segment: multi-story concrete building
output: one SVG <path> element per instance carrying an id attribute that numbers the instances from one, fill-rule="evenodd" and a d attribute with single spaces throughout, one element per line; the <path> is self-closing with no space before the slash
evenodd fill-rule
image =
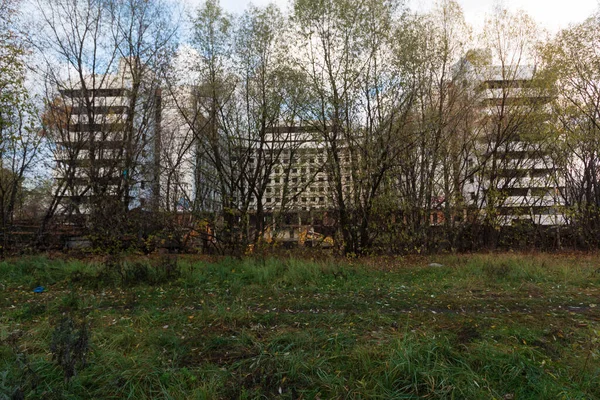
<path id="1" fill-rule="evenodd" d="M 266 200 L 265 204 L 268 211 L 279 211 L 283 208 L 295 211 L 325 210 L 332 208 L 332 199 L 330 195 L 329 178 L 326 170 L 327 154 L 323 145 L 314 137 L 315 131 L 308 127 L 277 127 L 268 130 L 270 135 L 285 133 L 287 140 L 279 145 L 283 148 L 278 149 L 279 159 L 275 159 L 275 165 L 269 178 L 266 190 Z"/>
<path id="2" fill-rule="evenodd" d="M 196 112 L 196 106 L 197 100 L 194 88 L 190 86 L 182 86 L 162 91 L 162 108 L 160 158 L 160 201 L 161 209 L 168 211 L 189 212 L 193 210 L 194 202 L 196 198 L 197 176 L 202 169 L 200 164 L 204 161 L 201 155 L 195 130 L 190 124 L 198 124 L 197 119 L 203 119 Z M 205 208 L 201 205 L 200 210 Z"/>
<path id="3" fill-rule="evenodd" d="M 56 150 L 57 178 L 64 186 L 60 213 L 71 215 L 87 215 L 96 207 L 113 207 L 121 205 L 129 209 L 139 207 L 150 207 L 157 199 L 158 178 L 157 174 L 158 160 L 155 156 L 159 144 L 155 139 L 159 136 L 161 119 L 160 92 L 144 93 L 144 116 L 136 115 L 131 95 L 132 83 L 131 68 L 126 59 L 122 59 L 115 74 L 90 75 L 84 81 L 61 89 L 65 124 L 58 131 L 58 146 Z"/>
<path id="4" fill-rule="evenodd" d="M 330 187 L 331 180 L 327 171 L 327 151 L 319 139 L 317 130 L 307 125 L 301 126 L 280 126 L 268 128 L 263 147 L 252 142 L 249 163 L 250 168 L 266 168 L 270 171 L 266 177 L 262 208 L 270 224 L 267 237 L 285 241 L 297 241 L 304 234 L 310 238 L 327 232 L 328 216 L 334 208 L 334 204 Z M 257 211 L 257 199 L 253 198 L 250 207 L 251 214 Z M 259 152 L 262 152 L 262 167 L 258 166 Z"/>
<path id="5" fill-rule="evenodd" d="M 158 91 L 150 92 L 152 109 L 144 121 L 150 129 L 136 131 L 139 135 L 132 138 L 130 91 L 132 81 L 124 60 L 115 73 L 87 78 L 84 85 L 63 89 L 62 94 L 69 113 L 66 135 L 61 139 L 58 162 L 67 186 L 63 203 L 65 212 L 87 214 L 97 198 L 113 199 L 132 208 L 152 205 L 170 211 L 184 212 L 193 211 L 219 212 L 222 196 L 235 194 L 220 192 L 212 165 L 201 142 L 202 126 L 206 121 L 199 104 L 202 100 L 194 87 L 182 87 L 168 93 Z M 555 164 L 538 129 L 544 122 L 543 114 L 549 99 L 544 90 L 531 84 L 535 71 L 528 67 L 487 67 L 477 71 L 474 67 L 468 74 L 474 95 L 480 105 L 476 114 L 478 130 L 476 151 L 470 158 L 469 167 L 478 171 L 464 187 L 464 196 L 473 208 L 495 213 L 500 226 L 527 220 L 539 225 L 553 225 L 565 223 L 561 211 L 564 183 L 558 177 Z M 242 151 L 248 158 L 246 168 L 265 168 L 265 163 L 258 165 L 259 151 L 270 167 L 262 199 L 262 209 L 271 221 L 273 235 L 282 240 L 297 240 L 302 231 L 327 232 L 335 207 L 326 149 L 316 130 L 308 126 L 281 127 L 268 128 L 265 147 L 248 142 L 249 151 Z M 348 155 L 341 151 L 343 192 L 350 194 L 352 183 Z M 257 198 L 252 198 L 249 209 L 250 215 L 257 210 Z M 513 118 L 511 127 L 501 118 L 510 114 Z"/>
<path id="6" fill-rule="evenodd" d="M 477 208 L 483 210 L 486 218 L 491 219 L 494 212 L 495 224 L 509 225 L 526 221 L 539 225 L 559 225 L 565 222 L 561 207 L 565 204 L 562 195 L 565 184 L 549 151 L 549 133 L 552 129 L 547 120 L 549 98 L 547 89 L 534 82 L 535 68 L 527 66 L 490 66 L 470 74 L 474 82 L 475 97 L 479 102 L 476 129 L 478 155 L 474 153 L 469 166 L 479 171 L 465 188 L 465 197 Z"/>

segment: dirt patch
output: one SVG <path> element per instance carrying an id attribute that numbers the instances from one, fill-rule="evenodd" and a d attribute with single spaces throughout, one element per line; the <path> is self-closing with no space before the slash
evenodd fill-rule
<path id="1" fill-rule="evenodd" d="M 236 362 L 257 356 L 260 353 L 254 348 L 241 345 L 227 344 L 223 344 L 223 345 L 206 349 L 191 348 L 188 352 L 181 357 L 178 363 L 180 367 L 194 367 L 208 363 L 223 366 L 230 365 Z"/>
<path id="2" fill-rule="evenodd" d="M 472 342 L 481 338 L 481 334 L 475 326 L 464 324 L 457 333 L 457 342 L 461 344 L 468 344 Z"/>

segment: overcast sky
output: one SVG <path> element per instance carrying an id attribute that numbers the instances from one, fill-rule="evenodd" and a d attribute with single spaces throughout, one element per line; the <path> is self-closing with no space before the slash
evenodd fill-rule
<path id="1" fill-rule="evenodd" d="M 598 8 L 598 0 L 504 0 L 503 2 L 509 9 L 526 11 L 543 27 L 552 33 L 556 33 L 559 29 L 567 27 L 569 23 L 580 22 L 593 13 Z M 463 9 L 467 22 L 477 29 L 481 28 L 486 13 L 490 12 L 497 0 L 458 0 Z M 222 6 L 230 12 L 237 13 L 242 12 L 251 1 L 247 0 L 221 0 Z M 435 0 L 407 0 L 412 10 L 426 11 L 431 7 Z M 265 5 L 271 2 L 278 4 L 283 9 L 287 9 L 288 0 L 251 0 L 254 5 Z M 188 0 L 193 5 L 200 4 L 201 0 Z"/>
<path id="2" fill-rule="evenodd" d="M 503 3 L 507 8 L 514 10 L 522 10 L 528 13 L 532 17 L 544 28 L 553 33 L 557 32 L 560 28 L 565 28 L 571 23 L 581 22 L 592 14 L 598 8 L 598 0 L 504 0 Z M 462 6 L 466 21 L 476 28 L 480 28 L 485 18 L 486 13 L 489 13 L 497 2 L 496 0 L 458 0 L 458 3 Z M 409 3 L 413 9 L 420 10 L 427 10 L 436 1 L 432 0 L 410 0 Z"/>

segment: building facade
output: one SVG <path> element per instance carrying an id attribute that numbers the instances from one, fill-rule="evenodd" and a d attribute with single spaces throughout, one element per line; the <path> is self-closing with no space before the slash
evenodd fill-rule
<path id="1" fill-rule="evenodd" d="M 563 211 L 565 182 L 551 153 L 551 141 L 554 137 L 549 119 L 549 104 L 551 100 L 545 87 L 535 81 L 535 68 L 528 66 L 490 66 L 473 73 L 475 97 L 478 102 L 476 143 L 476 153 L 468 159 L 473 177 L 465 188 L 465 196 L 472 205 L 482 211 L 487 221 L 503 226 L 527 223 L 546 226 L 565 224 Z"/>
<path id="2" fill-rule="evenodd" d="M 60 90 L 61 108 L 63 123 L 56 127 L 57 147 L 55 154 L 57 166 L 56 177 L 62 187 L 60 214 L 85 216 L 102 207 L 121 207 L 125 210 L 136 208 L 152 208 L 157 200 L 156 190 L 159 186 L 157 171 L 159 161 L 155 156 L 158 144 L 156 140 L 160 135 L 161 113 L 160 91 L 153 91 L 135 95 L 138 104 L 133 103 L 132 89 L 133 83 L 130 60 L 121 59 L 116 72 L 112 74 L 92 75 L 74 85 L 66 85 Z M 139 111 L 143 107 L 143 116 Z"/>

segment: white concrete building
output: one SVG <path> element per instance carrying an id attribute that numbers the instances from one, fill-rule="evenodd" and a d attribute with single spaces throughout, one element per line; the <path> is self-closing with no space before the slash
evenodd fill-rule
<path id="1" fill-rule="evenodd" d="M 147 207 L 155 200 L 157 183 L 155 176 L 156 161 L 154 154 L 156 144 L 154 140 L 160 121 L 160 108 L 155 108 L 160 101 L 160 93 L 144 93 L 144 117 L 133 115 L 130 92 L 132 87 L 131 66 L 126 59 L 120 59 L 116 73 L 98 74 L 89 76 L 75 84 L 66 84 L 60 90 L 62 106 L 57 112 L 64 114 L 54 118 L 65 122 L 53 134 L 57 135 L 56 163 L 56 178 L 66 186 L 59 213 L 88 215 L 94 205 L 99 206 L 100 199 L 106 201 L 113 200 L 130 208 Z"/>
<path id="2" fill-rule="evenodd" d="M 543 135 L 551 129 L 544 115 L 550 112 L 548 104 L 551 100 L 546 89 L 533 83 L 535 68 L 528 66 L 492 66 L 483 68 L 470 74 L 475 83 L 474 89 L 480 105 L 477 126 L 481 127 L 481 131 L 473 133 L 478 136 L 478 153 L 472 156 L 472 167 L 479 169 L 480 173 L 474 174 L 476 178 L 465 187 L 465 197 L 475 206 L 486 211 L 489 204 L 497 215 L 497 222 L 501 225 L 510 225 L 527 221 L 537 225 L 561 225 L 565 223 L 562 207 L 564 203 L 562 193 L 565 187 L 565 183 L 549 150 L 547 137 Z"/>

